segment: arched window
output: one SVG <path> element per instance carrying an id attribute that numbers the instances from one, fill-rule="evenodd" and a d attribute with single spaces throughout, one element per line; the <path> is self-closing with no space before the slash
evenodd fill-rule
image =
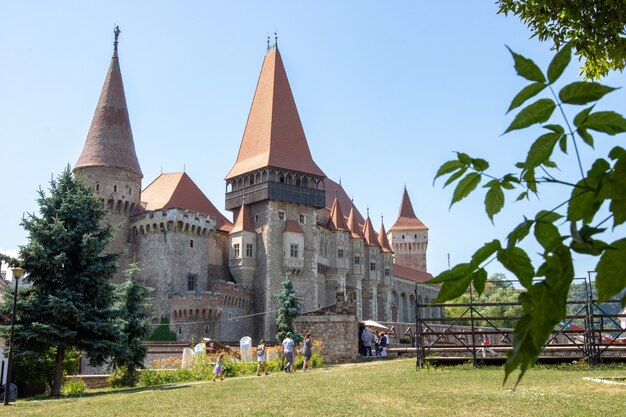
<path id="1" fill-rule="evenodd" d="M 401 321 L 404 322 L 408 322 L 408 302 L 407 297 L 405 293 L 402 293 L 400 297 L 401 297 L 401 304 L 400 309 L 401 315 L 400 313 Z"/>

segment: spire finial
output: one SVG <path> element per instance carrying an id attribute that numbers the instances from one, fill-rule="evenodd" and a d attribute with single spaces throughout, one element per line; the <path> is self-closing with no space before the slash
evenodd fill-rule
<path id="1" fill-rule="evenodd" d="M 269 52 L 270 46 L 270 36 L 268 31 L 267 36 L 267 49 Z"/>
<path id="2" fill-rule="evenodd" d="M 275 29 L 274 35 L 275 41 L 275 45 L 276 49 L 278 47 L 278 43 L 277 39 L 278 39 L 277 33 L 277 29 Z"/>
<path id="3" fill-rule="evenodd" d="M 369 218 L 370 217 L 369 212 L 369 204 L 367 207 L 367 217 Z"/>
<path id="4" fill-rule="evenodd" d="M 337 187 L 336 189 L 335 187 L 335 199 L 337 199 L 338 191 Z"/>
<path id="5" fill-rule="evenodd" d="M 114 32 L 114 51 L 117 52 L 118 48 L 118 43 L 119 35 L 121 32 L 119 25 L 115 25 Z"/>
<path id="6" fill-rule="evenodd" d="M 381 214 L 381 225 L 384 224 L 384 217 L 382 213 Z"/>

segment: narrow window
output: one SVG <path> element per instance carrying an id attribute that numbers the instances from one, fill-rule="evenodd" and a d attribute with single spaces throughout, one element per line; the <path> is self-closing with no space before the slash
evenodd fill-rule
<path id="1" fill-rule="evenodd" d="M 259 220 L 259 214 L 257 214 L 259 213 L 255 214 L 255 222 L 258 222 Z"/>
<path id="2" fill-rule="evenodd" d="M 117 185 L 114 185 L 113 188 L 113 192 L 117 192 Z"/>
<path id="3" fill-rule="evenodd" d="M 344 258 L 344 250 L 342 249 L 338 249 L 338 258 Z"/>
<path id="4" fill-rule="evenodd" d="M 389 268 L 385 268 L 384 274 L 386 277 L 390 276 L 390 270 Z"/>
<path id="5" fill-rule="evenodd" d="M 100 187 L 99 183 L 96 183 L 95 187 L 95 191 L 98 192 L 100 191 Z"/>
<path id="6" fill-rule="evenodd" d="M 304 214 L 300 214 L 299 217 L 299 223 L 302 225 L 306 224 L 306 216 Z"/>
<path id="7" fill-rule="evenodd" d="M 234 244 L 233 248 L 234 252 L 234 258 L 240 258 L 240 246 L 237 242 L 237 244 Z"/>
<path id="8" fill-rule="evenodd" d="M 190 274 L 188 275 L 187 290 L 190 291 L 195 291 L 196 289 L 196 276 L 192 274 Z"/>
<path id="9" fill-rule="evenodd" d="M 193 239 L 190 239 L 190 246 L 192 249 L 194 244 Z"/>
<path id="10" fill-rule="evenodd" d="M 376 271 L 376 263 L 372 262 L 370 264 L 370 270 L 372 271 Z"/>
<path id="11" fill-rule="evenodd" d="M 281 210 L 279 210 L 278 213 L 278 217 L 279 221 L 285 221 L 285 211 Z"/>
<path id="12" fill-rule="evenodd" d="M 290 247 L 290 254 L 291 258 L 298 258 L 298 250 L 299 248 L 297 244 L 291 244 Z"/>
<path id="13" fill-rule="evenodd" d="M 253 245 L 251 244 L 246 244 L 246 257 L 251 258 L 253 255 Z"/>
<path id="14" fill-rule="evenodd" d="M 129 195 L 132 195 L 132 189 L 133 188 L 129 187 L 128 192 Z"/>
<path id="15" fill-rule="evenodd" d="M 356 265 L 360 265 L 360 256 L 354 256 L 354 264 Z"/>

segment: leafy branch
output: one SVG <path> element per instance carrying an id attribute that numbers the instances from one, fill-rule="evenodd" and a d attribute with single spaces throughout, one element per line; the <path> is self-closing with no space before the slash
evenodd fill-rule
<path id="1" fill-rule="evenodd" d="M 610 111 L 594 111 L 595 103 L 616 88 L 589 81 L 578 81 L 565 85 L 556 94 L 554 85 L 571 61 L 571 47 L 566 45 L 553 57 L 545 75 L 533 61 L 510 50 L 517 74 L 530 81 L 512 100 L 508 112 L 520 107 L 543 91 L 549 91 L 552 97 L 540 98 L 520 109 L 504 133 L 539 125 L 545 130 L 530 146 L 524 161 L 514 164 L 518 171 L 499 176 L 488 173 L 489 162 L 456 151 L 456 159 L 445 162 L 436 173 L 435 179 L 449 175 L 443 187 L 456 183 L 450 207 L 468 196 L 485 180 L 485 212 L 492 222 L 494 217 L 505 206 L 505 191 L 521 190 L 515 202 L 539 194 L 539 187 L 545 184 L 561 185 L 571 189 L 569 199 L 549 210 L 541 210 L 530 218 L 526 218 L 507 235 L 505 244 L 497 239 L 485 244 L 476 251 L 469 262 L 460 264 L 434 278 L 429 282 L 442 284 L 436 303 L 448 301 L 462 295 L 471 284 L 480 295 L 484 290 L 487 276 L 486 265 L 495 259 L 515 275 L 525 290 L 519 297 L 524 313 L 514 329 L 514 342 L 505 367 L 505 381 L 515 369 L 520 368 L 518 383 L 528 368 L 534 364 L 555 325 L 565 317 L 567 294 L 574 276 L 572 252 L 598 257 L 596 284 L 601 302 L 626 288 L 626 239 L 622 238 L 609 244 L 594 237 L 605 231 L 601 226 L 611 220 L 613 229 L 626 221 L 626 150 L 616 145 L 608 154 L 608 159 L 598 157 L 585 174 L 577 143 L 579 139 L 593 150 L 594 140 L 591 131 L 612 135 L 626 132 L 626 119 L 620 114 Z M 569 138 L 573 144 L 581 178 L 577 182 L 555 177 L 548 170 L 559 168 L 552 158 L 558 148 L 566 155 Z M 535 241 L 543 248 L 543 262 L 536 270 L 527 253 L 519 245 L 532 231 Z M 578 112 L 571 123 L 565 115 L 564 105 L 579 106 L 592 105 Z M 610 215 L 592 226 L 601 207 L 608 204 Z M 550 122 L 557 107 L 567 126 Z M 568 234 L 563 234 L 558 227 L 569 223 Z M 541 170 L 545 175 L 537 176 L 537 170 Z M 558 212 L 566 207 L 566 213 Z"/>

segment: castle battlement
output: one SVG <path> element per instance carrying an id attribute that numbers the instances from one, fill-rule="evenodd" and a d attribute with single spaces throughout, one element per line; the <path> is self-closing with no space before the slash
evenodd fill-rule
<path id="1" fill-rule="evenodd" d="M 206 236 L 216 229 L 216 219 L 212 216 L 197 212 L 180 208 L 167 208 L 169 209 L 151 211 L 131 217 L 132 228 L 135 234 L 143 234 L 159 232 L 174 232 L 185 233 L 197 236 Z"/>

